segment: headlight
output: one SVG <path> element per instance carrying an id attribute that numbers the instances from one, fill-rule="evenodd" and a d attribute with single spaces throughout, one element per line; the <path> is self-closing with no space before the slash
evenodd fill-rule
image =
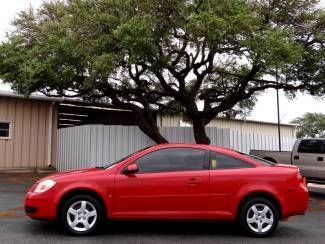
<path id="1" fill-rule="evenodd" d="M 56 183 L 55 181 L 51 180 L 45 180 L 38 183 L 38 184 L 35 189 L 34 192 L 35 193 L 41 193 L 46 191 L 53 187 Z"/>

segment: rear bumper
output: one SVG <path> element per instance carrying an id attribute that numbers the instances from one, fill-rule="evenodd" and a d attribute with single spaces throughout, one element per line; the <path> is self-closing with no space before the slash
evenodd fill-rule
<path id="1" fill-rule="evenodd" d="M 25 211 L 26 215 L 34 219 L 41 219 L 52 220 L 56 219 L 56 208 L 51 197 L 45 193 L 41 194 L 37 194 L 29 192 L 28 192 L 25 198 Z"/>
<path id="2" fill-rule="evenodd" d="M 286 204 L 285 204 L 283 209 L 282 218 L 287 218 L 294 215 L 304 215 L 307 210 L 308 206 L 308 202 L 309 196 L 307 187 L 303 184 L 302 185 L 301 183 L 297 189 L 288 191 L 285 196 L 285 200 Z"/>

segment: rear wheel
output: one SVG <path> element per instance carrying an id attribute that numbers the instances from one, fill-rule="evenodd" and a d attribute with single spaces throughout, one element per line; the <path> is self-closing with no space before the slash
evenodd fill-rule
<path id="1" fill-rule="evenodd" d="M 274 232 L 277 226 L 279 219 L 279 211 L 275 204 L 269 200 L 264 198 L 254 198 L 249 200 L 243 204 L 239 214 L 239 221 L 241 225 L 248 234 L 258 237 L 264 237 L 269 235 Z"/>
<path id="2" fill-rule="evenodd" d="M 103 225 L 104 221 L 104 213 L 103 208 L 100 202 L 95 198 L 91 196 L 87 195 L 76 195 L 67 200 L 63 205 L 60 215 L 61 215 L 61 221 L 66 231 L 74 235 L 85 235 L 94 233 L 100 229 Z"/>

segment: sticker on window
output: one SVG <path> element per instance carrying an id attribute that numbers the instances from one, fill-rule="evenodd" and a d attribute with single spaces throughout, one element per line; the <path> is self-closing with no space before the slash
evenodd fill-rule
<path id="1" fill-rule="evenodd" d="M 217 160 L 213 159 L 211 161 L 211 167 L 212 169 L 216 169 L 217 167 Z"/>

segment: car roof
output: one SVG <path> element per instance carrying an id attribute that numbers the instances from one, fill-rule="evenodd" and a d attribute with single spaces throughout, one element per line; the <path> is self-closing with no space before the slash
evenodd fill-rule
<path id="1" fill-rule="evenodd" d="M 150 147 L 151 148 L 166 148 L 181 147 L 198 148 L 210 150 L 215 150 L 229 152 L 235 152 L 237 151 L 228 148 L 212 145 L 201 144 L 187 143 L 165 143 L 161 144 L 157 144 Z"/>
<path id="2" fill-rule="evenodd" d="M 238 160 L 243 160 L 247 162 L 251 163 L 256 166 L 261 166 L 261 164 L 251 158 L 249 158 L 241 153 L 235 150 L 223 147 L 218 147 L 220 146 L 202 144 L 184 143 L 164 143 L 162 144 L 156 144 L 148 147 L 141 150 L 141 154 L 145 155 L 144 154 L 152 152 L 160 149 L 175 148 L 181 148 L 179 147 L 188 148 L 194 148 L 208 150 L 215 151 L 215 152 L 224 154 L 240 159 Z M 139 155 L 133 155 L 134 157 Z"/>

